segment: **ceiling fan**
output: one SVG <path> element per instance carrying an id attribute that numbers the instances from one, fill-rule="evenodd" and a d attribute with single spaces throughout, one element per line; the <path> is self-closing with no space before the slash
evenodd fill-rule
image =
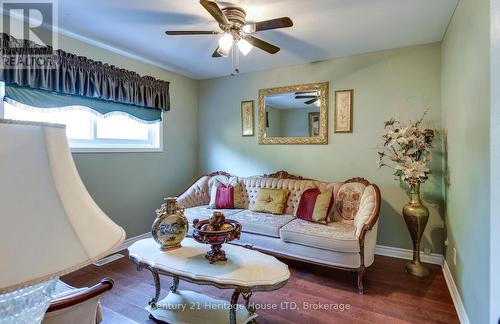
<path id="1" fill-rule="evenodd" d="M 219 24 L 220 30 L 216 31 L 165 31 L 167 35 L 222 35 L 219 39 L 218 46 L 211 57 L 225 57 L 229 56 L 231 50 L 235 44 L 245 57 L 254 46 L 263 50 L 271 54 L 277 53 L 280 48 L 263 40 L 251 35 L 256 32 L 294 26 L 292 21 L 289 17 L 284 17 L 253 23 L 246 23 L 246 13 L 243 8 L 231 6 L 231 7 L 220 8 L 214 1 L 204 0 L 200 0 L 200 4 L 208 11 Z"/>
<path id="2" fill-rule="evenodd" d="M 313 104 L 319 107 L 320 103 L 320 95 L 318 91 L 302 91 L 300 92 L 295 92 L 295 99 L 310 99 L 306 101 L 303 103 L 307 105 Z"/>

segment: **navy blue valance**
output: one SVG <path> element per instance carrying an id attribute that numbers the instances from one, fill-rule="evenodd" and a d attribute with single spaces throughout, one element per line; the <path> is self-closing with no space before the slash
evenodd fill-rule
<path id="1" fill-rule="evenodd" d="M 170 108 L 169 82 L 161 80 L 148 76 L 141 76 L 137 73 L 60 50 L 55 50 L 48 46 L 41 46 L 29 40 L 20 40 L 1 32 L 1 45 L 2 67 L 0 71 L 0 80 L 8 84 L 40 90 L 55 92 L 62 95 L 70 95 L 84 98 L 140 107 L 147 109 L 168 111 Z M 132 110 L 136 108 L 128 108 Z"/>
<path id="2" fill-rule="evenodd" d="M 161 120 L 161 109 L 146 108 L 128 104 L 122 104 L 110 101 L 88 98 L 80 96 L 60 94 L 58 93 L 18 86 L 10 84 L 6 84 L 5 89 L 5 95 L 4 100 L 7 101 L 11 100 L 16 102 L 36 108 L 58 108 L 72 106 L 83 106 L 91 109 L 103 115 L 111 114 L 117 112 L 125 113 L 143 121 L 149 122 L 153 122 Z"/>

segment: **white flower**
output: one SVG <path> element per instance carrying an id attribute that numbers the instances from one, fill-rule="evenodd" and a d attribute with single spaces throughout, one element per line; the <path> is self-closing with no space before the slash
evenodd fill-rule
<path id="1" fill-rule="evenodd" d="M 396 165 L 395 168 L 402 171 L 404 179 L 421 178 L 425 178 L 430 171 L 427 167 L 425 161 L 413 161 L 409 158 L 408 158 L 403 161 L 403 163 Z"/>
<path id="2" fill-rule="evenodd" d="M 384 151 L 379 153 L 379 161 L 376 162 L 379 168 L 383 166 L 397 170 L 395 174 L 409 183 L 421 183 L 425 182 L 430 171 L 427 164 L 432 158 L 430 150 L 436 146 L 432 144 L 433 134 L 434 130 L 426 129 L 422 129 L 421 124 L 423 118 L 409 125 L 404 125 L 396 119 L 392 119 L 384 123 L 384 133 L 382 137 L 384 141 Z"/>
<path id="3" fill-rule="evenodd" d="M 415 141 L 416 139 L 417 138 L 413 135 L 409 135 L 411 136 L 403 136 L 397 139 L 397 142 L 402 145 L 406 145 L 411 143 Z"/>

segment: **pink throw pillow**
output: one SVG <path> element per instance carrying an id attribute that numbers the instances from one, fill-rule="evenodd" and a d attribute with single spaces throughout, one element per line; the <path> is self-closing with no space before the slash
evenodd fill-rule
<path id="1" fill-rule="evenodd" d="M 296 217 L 305 220 L 313 222 L 319 222 L 315 220 L 313 218 L 314 209 L 316 204 L 317 198 L 322 192 L 318 188 L 313 188 L 304 191 L 301 196 L 299 203 L 297 207 Z M 334 204 L 334 198 L 332 192 L 332 197 L 329 203 L 326 215 L 326 219 L 323 223 L 328 224 L 329 220 L 328 217 Z"/>
<path id="2" fill-rule="evenodd" d="M 297 209 L 296 216 L 299 218 L 309 221 L 313 221 L 312 217 L 317 197 L 320 193 L 320 191 L 317 187 L 312 189 L 309 189 L 304 191 L 301 196 Z"/>
<path id="3" fill-rule="evenodd" d="M 233 186 L 229 185 L 224 185 L 222 184 L 217 187 L 215 202 L 215 208 L 220 209 L 233 209 L 234 207 L 234 190 Z"/>

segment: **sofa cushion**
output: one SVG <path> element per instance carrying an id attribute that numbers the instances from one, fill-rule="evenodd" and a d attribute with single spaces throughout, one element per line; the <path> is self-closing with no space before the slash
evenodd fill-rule
<path id="1" fill-rule="evenodd" d="M 222 184 L 217 187 L 216 191 L 215 204 L 215 208 L 221 209 L 234 209 L 234 187 L 231 185 L 224 185 Z"/>
<path id="2" fill-rule="evenodd" d="M 280 228 L 279 233 L 282 241 L 287 242 L 301 244 L 307 246 L 342 252 L 360 252 L 359 242 L 355 234 L 356 229 L 354 225 L 350 223 L 337 221 L 327 225 L 310 222 L 300 219 L 295 219 Z"/>
<path id="3" fill-rule="evenodd" d="M 192 223 L 194 219 L 204 220 L 209 219 L 216 210 L 214 209 L 208 208 L 208 205 L 203 205 L 201 206 L 192 207 L 184 209 L 184 214 L 189 222 L 190 228 L 192 227 Z M 232 215 L 242 211 L 241 209 L 217 209 L 217 211 L 221 211 L 227 218 L 232 218 Z"/>
<path id="4" fill-rule="evenodd" d="M 245 206 L 250 209 L 253 207 L 258 191 L 262 188 L 285 189 L 289 191 L 290 193 L 285 207 L 284 214 L 293 215 L 299 202 L 302 192 L 308 189 L 316 187 L 317 181 L 309 180 L 284 179 L 256 177 L 250 177 L 246 178 L 240 178 L 240 182 L 242 185 L 242 193 Z"/>
<path id="5" fill-rule="evenodd" d="M 210 197 L 209 208 L 217 208 L 215 203 L 217 195 L 217 189 L 221 186 L 227 186 L 229 185 L 233 187 L 233 202 L 234 208 L 239 209 L 245 208 L 244 202 L 241 193 L 241 187 L 239 181 L 237 177 L 227 177 L 223 175 L 220 175 L 212 177 L 208 180 L 209 195 Z"/>
<path id="6" fill-rule="evenodd" d="M 366 186 L 364 184 L 355 182 L 357 183 L 347 183 L 342 185 L 338 191 L 335 201 L 336 207 L 341 217 L 347 220 L 353 220 L 358 210 L 360 201 Z"/>
<path id="7" fill-rule="evenodd" d="M 321 191 L 317 188 L 311 188 L 313 189 L 308 189 L 303 192 L 296 210 L 295 215 L 297 217 L 304 220 L 313 221 L 313 214 L 317 198 Z"/>
<path id="8" fill-rule="evenodd" d="M 250 209 L 251 211 L 258 212 L 275 214 L 279 215 L 283 214 L 285 208 L 285 204 L 287 200 L 289 193 L 286 189 L 277 189 L 261 188 L 258 192 L 255 201 L 254 205 Z"/>
<path id="9" fill-rule="evenodd" d="M 316 197 L 316 199 L 312 216 L 312 220 L 316 222 L 326 224 L 328 221 L 328 216 L 332 208 L 334 200 L 333 197 L 333 190 L 334 189 L 330 188 L 322 192 Z"/>
<path id="10" fill-rule="evenodd" d="M 279 238 L 279 229 L 286 224 L 296 218 L 291 215 L 276 215 L 263 213 L 253 212 L 248 210 L 244 210 L 230 216 L 230 218 L 237 221 L 241 223 L 242 227 L 242 231 L 245 232 L 263 235 Z"/>

